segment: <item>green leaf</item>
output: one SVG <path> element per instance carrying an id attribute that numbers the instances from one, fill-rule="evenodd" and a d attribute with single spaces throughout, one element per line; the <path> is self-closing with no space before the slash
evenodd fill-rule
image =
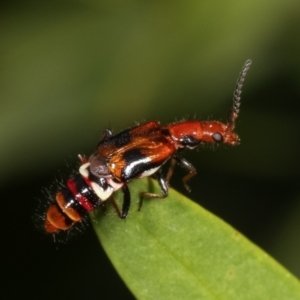
<path id="1" fill-rule="evenodd" d="M 113 207 L 109 205 L 106 215 L 101 212 L 97 212 L 94 224 L 95 229 L 101 243 L 116 269 L 134 295 L 139 299 L 264 299 L 300 299 L 300 285 L 297 279 L 267 254 L 248 240 L 241 234 L 218 218 L 177 192 L 171 189 L 169 196 L 165 199 L 145 199 L 141 211 L 137 212 L 139 195 L 140 191 L 153 191 L 159 193 L 157 183 L 150 179 L 139 180 L 130 183 L 131 194 L 133 201 L 127 220 L 119 219 Z M 119 206 L 121 206 L 122 193 L 118 193 L 116 197 Z"/>

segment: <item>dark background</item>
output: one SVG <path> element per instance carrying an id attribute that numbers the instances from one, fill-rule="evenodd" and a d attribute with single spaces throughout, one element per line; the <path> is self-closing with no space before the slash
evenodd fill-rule
<path id="1" fill-rule="evenodd" d="M 25 295 L 33 299 L 77 299 L 85 297 L 89 299 L 129 299 L 133 298 L 112 267 L 90 227 L 85 234 L 66 245 L 57 247 L 35 229 L 31 219 L 43 187 L 49 187 L 59 173 L 67 176 L 71 169 L 66 164 L 77 164 L 77 153 L 91 154 L 105 127 L 112 127 L 116 132 L 145 120 L 159 120 L 164 124 L 187 117 L 191 118 L 225 120 L 238 73 L 246 59 L 251 58 L 253 62 L 243 90 L 242 109 L 236 126 L 243 143 L 238 147 L 208 147 L 187 153 L 185 157 L 197 167 L 198 175 L 191 182 L 192 192 L 189 196 L 236 228 L 274 257 L 296 275 L 300 277 L 300 203 L 299 174 L 300 84 L 300 21 L 298 1 L 237 1 L 227 1 L 217 4 L 207 1 L 78 1 L 39 1 L 0 2 L 0 91 L 1 223 L 1 263 L 3 295 L 8 299 Z M 180 181 L 184 172 L 178 168 L 172 186 L 186 194 Z"/>

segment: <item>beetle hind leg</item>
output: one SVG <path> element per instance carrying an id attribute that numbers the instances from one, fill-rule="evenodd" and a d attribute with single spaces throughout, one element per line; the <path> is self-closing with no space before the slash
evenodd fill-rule
<path id="1" fill-rule="evenodd" d="M 114 208 L 118 215 L 121 219 L 125 219 L 127 217 L 129 210 L 131 202 L 131 198 L 129 189 L 127 185 L 125 185 L 122 187 L 122 191 L 124 195 L 123 198 L 123 202 L 122 209 L 121 211 L 113 196 L 112 195 L 110 200 Z"/>

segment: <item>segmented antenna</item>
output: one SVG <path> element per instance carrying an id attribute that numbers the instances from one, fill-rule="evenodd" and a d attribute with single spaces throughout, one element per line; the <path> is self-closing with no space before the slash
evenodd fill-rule
<path id="1" fill-rule="evenodd" d="M 241 102 L 240 103 L 242 89 L 245 78 L 252 62 L 251 60 L 247 60 L 244 65 L 240 74 L 237 80 L 236 87 L 233 94 L 233 106 L 229 113 L 227 127 L 228 125 L 228 130 L 233 131 L 235 127 L 235 121 L 238 116 L 240 110 L 240 106 Z"/>

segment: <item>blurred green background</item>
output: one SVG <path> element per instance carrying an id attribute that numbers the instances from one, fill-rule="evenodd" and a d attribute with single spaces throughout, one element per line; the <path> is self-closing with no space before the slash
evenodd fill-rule
<path id="1" fill-rule="evenodd" d="M 241 113 L 237 123 L 237 131 L 243 141 L 240 147 L 209 147 L 185 153 L 185 157 L 197 167 L 198 174 L 190 183 L 193 190 L 190 197 L 228 222 L 277 259 L 297 276 L 300 276 L 300 190 L 299 186 L 300 72 L 300 1 L 285 1 L 231 0 L 217 3 L 213 1 L 26 1 L 0 2 L 0 81 L 1 195 L 2 247 L 4 251 L 1 262 L 5 289 L 4 296 L 29 296 L 33 299 L 77 299 L 85 297 L 89 299 L 133 299 L 104 254 L 91 228 L 74 242 L 58 248 L 45 240 L 32 224 L 31 217 L 42 189 L 51 185 L 59 172 L 67 176 L 70 170 L 67 164 L 77 164 L 77 153 L 90 155 L 105 128 L 110 127 L 116 132 L 146 120 L 159 120 L 164 124 L 187 117 L 191 118 L 225 120 L 229 108 L 236 79 L 246 58 L 254 60 L 244 87 Z M 172 186 L 187 195 L 180 182 L 184 172 L 178 168 Z"/>

